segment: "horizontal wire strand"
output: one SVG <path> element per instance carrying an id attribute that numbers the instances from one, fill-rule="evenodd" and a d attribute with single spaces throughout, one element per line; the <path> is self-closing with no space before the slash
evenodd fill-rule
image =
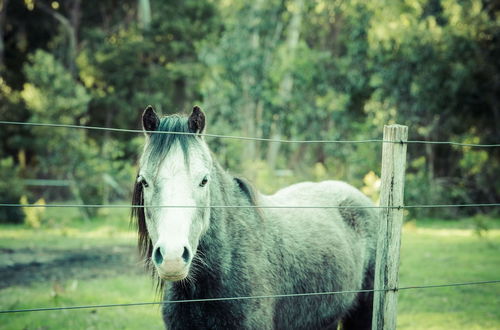
<path id="1" fill-rule="evenodd" d="M 261 206 L 257 205 L 220 205 L 206 206 L 184 205 L 152 205 L 148 206 L 142 205 L 112 204 L 27 204 L 5 203 L 0 203 L 0 207 L 27 207 L 31 208 L 36 207 L 59 208 L 222 208 L 245 208 L 268 209 L 289 209 L 293 208 L 300 209 L 394 209 L 425 208 L 441 208 L 464 207 L 496 207 L 500 206 L 500 203 L 488 203 L 466 204 L 453 204 L 419 205 L 386 206 L 356 206 L 350 205 L 336 206 L 320 205 L 316 206 L 308 205 L 309 206 L 292 205 L 288 206 L 284 205 L 278 205 L 274 206 L 266 205 Z"/>
<path id="2" fill-rule="evenodd" d="M 90 305 L 59 307 L 36 308 L 5 310 L 0 310 L 0 314 L 30 312 L 50 311 L 69 310 L 99 308 L 122 307 L 169 304 L 186 303 L 196 303 L 222 301 L 246 300 L 253 299 L 268 299 L 285 298 L 311 296 L 331 295 L 336 294 L 359 293 L 389 291 L 397 291 L 417 289 L 425 289 L 464 286 L 494 284 L 500 283 L 500 280 L 492 280 L 488 281 L 480 281 L 442 284 L 410 286 L 396 288 L 386 289 L 349 290 L 343 291 L 336 291 L 290 294 L 268 295 L 231 297 L 212 298 L 179 300 L 173 300 L 154 302 L 144 302 L 132 303 L 112 304 Z"/>
<path id="3" fill-rule="evenodd" d="M 457 146 L 474 147 L 484 147 L 488 148 L 489 147 L 500 147 L 500 144 L 485 144 L 465 143 L 449 141 L 435 141 L 415 140 L 409 140 L 405 143 L 412 144 L 428 144 L 449 145 Z"/>
<path id="4" fill-rule="evenodd" d="M 374 142 L 397 143 L 420 144 L 435 144 L 461 146 L 472 147 L 500 147 L 500 144 L 486 144 L 464 143 L 449 141 L 431 141 L 419 140 L 397 141 L 385 141 L 381 139 L 349 140 L 294 140 L 276 139 L 236 136 L 228 135 L 208 134 L 204 133 L 202 134 L 186 132 L 158 131 L 148 131 L 133 129 L 110 128 L 106 127 L 79 125 L 66 124 L 44 123 L 23 122 L 15 121 L 0 121 L 0 124 L 9 125 L 39 126 L 46 127 L 71 128 L 108 131 L 138 133 L 165 134 L 192 135 L 203 136 L 217 138 L 223 138 L 243 140 L 250 140 L 267 142 L 286 143 L 370 143 Z"/>
<path id="5" fill-rule="evenodd" d="M 500 203 L 477 203 L 473 204 L 449 204 L 419 205 L 407 205 L 400 207 L 405 209 L 412 208 L 442 208 L 463 207 L 495 207 L 500 206 Z M 398 207 L 392 207 L 395 208 L 400 208 Z"/>
<path id="6" fill-rule="evenodd" d="M 0 207 L 50 207 L 71 208 L 75 207 L 90 208 L 222 208 L 255 208 L 262 209 L 266 208 L 279 209 L 297 208 L 304 209 L 331 208 L 368 208 L 372 209 L 385 208 L 399 208 L 397 207 L 366 206 L 285 206 L 281 205 L 273 206 L 241 205 L 223 205 L 205 206 L 183 205 L 153 205 L 149 206 L 141 205 L 123 205 L 125 204 L 117 205 L 109 204 L 105 205 L 91 204 L 24 204 L 14 204 L 2 203 Z"/>
<path id="7" fill-rule="evenodd" d="M 223 138 L 243 140 L 250 140 L 268 142 L 291 143 L 360 143 L 381 142 L 385 142 L 381 139 L 351 140 L 294 140 L 274 139 L 264 138 L 248 137 L 228 135 L 224 135 L 200 133 L 165 131 L 149 131 L 133 129 L 110 128 L 104 127 L 79 125 L 63 124 L 41 123 L 6 121 L 0 121 L 0 124 L 20 125 L 31 126 L 57 127 L 96 130 L 136 133 L 165 134 L 192 135 L 219 138 Z M 400 141 L 394 141 L 394 143 L 400 143 Z"/>

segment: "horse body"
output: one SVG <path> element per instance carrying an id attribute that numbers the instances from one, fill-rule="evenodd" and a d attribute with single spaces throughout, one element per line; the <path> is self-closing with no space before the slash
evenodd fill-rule
<path id="1" fill-rule="evenodd" d="M 301 208 L 293 208 L 293 206 L 370 206 L 370 201 L 356 189 L 345 183 L 337 181 L 325 181 L 318 183 L 305 182 L 290 186 L 262 199 L 262 205 L 271 206 L 292 206 L 287 209 L 266 209 L 266 219 L 272 223 L 274 242 L 280 242 L 271 247 L 271 251 L 279 248 L 283 251 L 281 263 L 286 267 L 284 277 L 275 279 L 275 283 L 281 284 L 277 291 L 289 293 L 312 292 L 352 291 L 371 287 L 370 278 L 366 279 L 374 267 L 375 253 L 376 214 L 373 209 Z M 335 323 L 345 316 L 357 302 L 358 293 L 344 293 L 324 296 L 285 298 L 278 301 L 283 328 L 286 324 L 294 324 L 295 320 L 307 321 L 307 326 L 297 324 L 296 328 L 323 328 L 326 324 L 317 324 L 325 320 Z M 371 320 L 371 314 L 363 316 Z M 372 311 L 369 306 L 366 314 Z M 288 277 L 290 281 L 282 281 Z M 362 315 L 356 315 L 360 320 Z"/>
<path id="2" fill-rule="evenodd" d="M 240 208 L 209 208 L 209 212 L 190 216 L 199 218 L 200 223 L 208 223 L 199 233 L 198 241 L 186 245 L 185 251 L 192 250 L 192 260 L 185 258 L 189 273 L 186 278 L 174 281 L 165 281 L 165 301 L 183 300 L 240 297 L 247 297 L 371 289 L 375 255 L 375 239 L 378 214 L 372 209 L 351 207 L 371 205 L 370 201 L 353 187 L 339 181 L 327 181 L 319 183 L 300 183 L 283 189 L 272 195 L 263 195 L 253 190 L 246 182 L 234 177 L 223 170 L 217 162 L 212 160 L 210 170 L 210 184 L 206 193 L 210 206 L 244 206 Z M 247 298 L 235 300 L 219 300 L 191 303 L 166 303 L 163 308 L 163 318 L 168 329 L 315 329 L 327 328 L 336 329 L 338 323 L 342 320 L 344 328 L 369 328 L 371 323 L 371 293 L 345 293 L 273 298 Z M 147 233 L 146 244 L 142 244 L 147 260 L 155 259 L 157 251 L 161 250 L 161 235 Z M 163 263 L 153 260 L 160 276 L 164 273 L 167 280 L 169 268 Z M 350 208 L 294 208 L 291 206 L 349 206 Z M 154 221 L 144 215 L 143 221 L 150 221 L 147 226 L 148 232 L 155 230 Z M 290 206 L 292 208 L 272 208 L 272 206 Z M 255 209 L 256 205 L 264 208 Z"/>

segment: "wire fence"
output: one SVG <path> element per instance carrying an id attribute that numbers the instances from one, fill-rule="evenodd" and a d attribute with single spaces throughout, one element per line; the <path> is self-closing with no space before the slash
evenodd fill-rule
<path id="1" fill-rule="evenodd" d="M 65 310 L 87 309 L 136 306 L 173 304 L 194 303 L 218 302 L 225 301 L 247 300 L 256 299 L 274 299 L 299 297 L 318 296 L 340 294 L 365 293 L 374 292 L 397 291 L 416 289 L 422 289 L 439 288 L 465 286 L 495 284 L 500 283 L 500 280 L 492 280 L 490 281 L 464 282 L 456 283 L 410 286 L 386 289 L 347 290 L 341 291 L 316 292 L 308 293 L 281 294 L 273 295 L 244 296 L 234 297 L 208 298 L 200 299 L 178 300 L 171 300 L 152 302 L 123 303 L 111 304 L 90 305 L 70 306 L 22 309 L 0 310 L 0 314 L 14 313 L 31 312 L 56 311 Z"/>
<path id="2" fill-rule="evenodd" d="M 424 289 L 493 284 L 499 284 L 500 280 L 483 281 L 411 286 L 383 289 L 338 291 L 303 293 L 269 295 L 230 297 L 168 301 L 111 304 L 71 306 L 22 309 L 0 310 L 0 314 L 31 312 L 51 311 L 121 307 L 190 303 L 199 303 L 256 299 L 271 299 L 326 295 L 386 291 L 400 291 L 414 289 Z M 150 206 L 138 205 L 98 204 L 32 204 L 10 203 L 0 203 L 0 207 L 24 207 L 71 208 L 76 207 L 83 208 L 248 208 L 271 209 L 287 209 L 291 208 L 304 209 L 315 209 L 319 208 L 330 209 L 345 209 L 349 208 L 364 209 L 395 209 L 426 208 L 475 207 L 499 207 L 500 203 L 451 204 L 433 205 L 372 206 L 334 205 L 255 205 L 220 205 L 212 206 L 176 205 L 154 205 Z M 292 140 L 249 137 L 212 134 L 201 134 L 184 132 L 150 131 L 151 134 L 168 134 L 191 135 L 219 138 L 285 143 L 397 143 L 420 144 L 433 144 L 485 148 L 500 147 L 500 143 L 496 144 L 485 144 L 465 143 L 449 141 L 430 141 L 418 140 L 396 141 L 385 141 L 381 139 L 351 140 Z M 62 128 L 68 128 L 133 133 L 142 133 L 146 131 L 140 130 L 78 125 L 8 121 L 0 121 L 1 125 L 17 125 Z"/>
<path id="3" fill-rule="evenodd" d="M 49 127 L 70 128 L 107 131 L 135 133 L 164 134 L 191 135 L 202 136 L 216 138 L 222 138 L 244 140 L 249 140 L 266 142 L 287 143 L 295 143 L 299 144 L 312 143 L 324 143 L 328 144 L 333 143 L 387 143 L 429 144 L 434 144 L 449 145 L 471 147 L 481 147 L 485 148 L 500 147 L 500 143 L 490 144 L 485 144 L 465 143 L 450 141 L 432 141 L 418 140 L 396 141 L 385 141 L 382 139 L 347 140 L 298 140 L 276 139 L 238 136 L 213 134 L 184 132 L 160 131 L 148 131 L 133 129 L 127 129 L 93 126 L 63 124 L 43 123 L 10 121 L 0 121 L 0 124 L 9 125 L 37 126 L 42 127 Z"/>
<path id="4" fill-rule="evenodd" d="M 22 204 L 0 203 L 0 207 L 27 207 L 34 208 L 38 207 L 57 208 L 193 208 L 210 209 L 225 208 L 229 209 L 240 208 L 269 209 L 395 209 L 399 210 L 403 209 L 420 208 L 436 208 L 469 207 L 496 207 L 500 206 L 500 203 L 487 203 L 465 204 L 433 204 L 390 206 L 379 206 L 335 205 L 292 205 L 288 206 L 284 205 L 212 205 L 208 206 L 190 205 L 147 205 L 113 204 Z"/>

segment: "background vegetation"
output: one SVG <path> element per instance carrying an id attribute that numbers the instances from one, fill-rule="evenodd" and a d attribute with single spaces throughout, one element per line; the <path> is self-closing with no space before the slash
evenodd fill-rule
<path id="1" fill-rule="evenodd" d="M 396 122 L 410 126 L 410 139 L 486 143 L 498 143 L 500 139 L 500 5 L 494 0 L 388 0 L 374 3 L 356 0 L 351 1 L 257 0 L 253 1 L 209 0 L 164 1 L 152 0 L 99 1 L 1 0 L 0 8 L 0 119 L 6 120 L 85 125 L 140 129 L 140 114 L 147 104 L 151 104 L 164 114 L 187 111 L 195 104 L 201 104 L 208 116 L 210 133 L 291 139 L 356 139 L 379 138 L 384 124 Z M 138 151 L 143 138 L 139 134 L 3 125 L 0 131 L 0 192 L 3 202 L 18 202 L 23 195 L 28 201 L 70 199 L 83 203 L 100 204 L 128 198 Z M 285 184 L 304 179 L 342 179 L 362 188 L 376 200 L 380 160 L 380 144 L 277 144 L 211 138 L 209 143 L 219 160 L 227 167 L 252 179 L 262 191 L 271 192 Z M 500 148 L 481 149 L 435 145 L 410 145 L 406 189 L 406 204 L 495 202 L 500 200 Z M 451 217 L 466 213 L 490 212 L 486 209 L 432 210 L 433 215 Z M 0 208 L 0 221 L 22 221 L 22 214 L 17 210 Z M 38 187 L 33 179 L 59 180 L 57 188 Z M 432 215 L 429 210 L 414 210 L 409 218 Z M 97 210 L 82 210 L 82 215 L 88 218 Z"/>

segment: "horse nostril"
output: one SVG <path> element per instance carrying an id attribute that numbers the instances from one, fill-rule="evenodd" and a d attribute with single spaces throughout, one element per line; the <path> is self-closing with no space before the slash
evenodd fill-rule
<path id="1" fill-rule="evenodd" d="M 161 251 L 160 247 L 157 247 L 154 253 L 153 259 L 154 259 L 155 264 L 160 265 L 162 264 L 163 260 L 164 259 L 162 254 Z"/>
<path id="2" fill-rule="evenodd" d="M 183 259 L 185 263 L 188 263 L 190 258 L 190 253 L 189 251 L 185 246 L 184 249 L 182 256 L 182 260 Z"/>

